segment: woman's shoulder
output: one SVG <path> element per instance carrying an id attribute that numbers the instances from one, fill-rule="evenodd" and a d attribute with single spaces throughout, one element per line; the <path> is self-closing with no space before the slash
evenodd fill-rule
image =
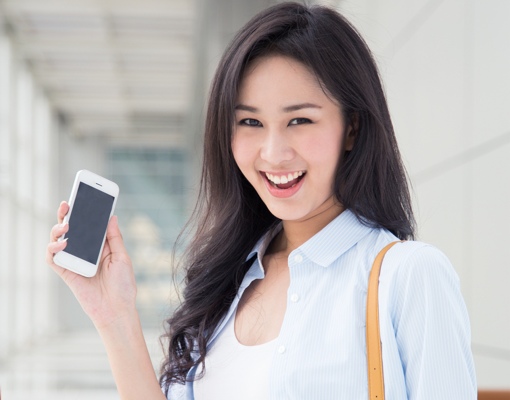
<path id="1" fill-rule="evenodd" d="M 393 242 L 397 243 L 386 253 L 381 270 L 381 276 L 428 274 L 429 275 L 446 274 L 458 279 L 454 269 L 450 261 L 444 252 L 432 244 L 420 241 L 412 240 L 408 240 L 402 241 L 390 232 L 384 229 L 380 229 L 374 228 L 371 232 L 358 243 L 358 253 L 364 253 L 368 261 L 373 262 L 380 251 L 387 245 Z"/>
<path id="2" fill-rule="evenodd" d="M 465 314 L 459 277 L 449 259 L 443 252 L 433 245 L 418 241 L 406 241 L 395 245 L 387 253 L 382 264 L 379 285 L 379 294 L 381 303 L 390 310 L 395 324 L 406 314 L 402 311 L 409 308 L 421 313 L 432 315 L 447 304 L 454 308 L 455 313 Z M 432 313 L 424 311 L 437 310 Z"/>
<path id="3" fill-rule="evenodd" d="M 448 257 L 439 249 L 431 244 L 419 241 L 403 241 L 392 247 L 385 256 L 381 273 L 392 274 L 401 279 L 411 279 L 412 277 L 424 279 L 425 277 L 434 278 L 446 277 L 458 282 L 458 277 Z"/>
<path id="4" fill-rule="evenodd" d="M 175 383 L 170 385 L 167 393 L 166 394 L 168 400 L 186 400 L 187 398 L 187 385 L 185 384 Z"/>

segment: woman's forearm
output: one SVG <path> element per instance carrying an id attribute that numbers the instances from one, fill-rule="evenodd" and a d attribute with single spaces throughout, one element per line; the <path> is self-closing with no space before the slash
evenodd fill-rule
<path id="1" fill-rule="evenodd" d="M 162 400 L 166 399 L 161 389 L 151 362 L 137 312 L 136 311 L 131 315 L 118 319 L 110 324 L 103 326 L 97 328 L 106 348 L 109 360 L 118 391 L 122 400 L 137 400 L 141 399 Z"/>

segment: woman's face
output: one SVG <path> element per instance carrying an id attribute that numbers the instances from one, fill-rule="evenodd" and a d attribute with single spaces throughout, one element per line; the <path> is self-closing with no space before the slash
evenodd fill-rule
<path id="1" fill-rule="evenodd" d="M 334 205 L 333 186 L 336 168 L 342 152 L 351 148 L 353 143 L 349 127 L 345 127 L 340 106 L 324 93 L 316 77 L 301 63 L 285 56 L 271 56 L 257 59 L 247 68 L 242 80 L 235 110 L 235 124 L 232 145 L 234 158 L 241 171 L 257 192 L 272 214 L 283 220 L 301 221 L 313 216 Z"/>

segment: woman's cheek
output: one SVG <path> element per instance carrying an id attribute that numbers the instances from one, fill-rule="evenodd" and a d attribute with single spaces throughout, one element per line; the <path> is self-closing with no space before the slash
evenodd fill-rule
<path id="1" fill-rule="evenodd" d="M 245 167 L 250 163 L 254 162 L 256 155 L 256 145 L 254 141 L 244 136 L 239 135 L 235 135 L 232 141 L 232 149 L 235 161 L 240 168 Z"/>

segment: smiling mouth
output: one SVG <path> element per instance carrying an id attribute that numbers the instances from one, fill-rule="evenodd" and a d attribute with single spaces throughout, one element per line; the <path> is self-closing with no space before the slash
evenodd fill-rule
<path id="1" fill-rule="evenodd" d="M 278 189 L 282 189 L 282 190 L 291 188 L 301 181 L 306 173 L 306 171 L 297 171 L 293 173 L 281 174 L 273 174 L 266 172 L 260 172 L 266 178 L 270 185 Z"/>

